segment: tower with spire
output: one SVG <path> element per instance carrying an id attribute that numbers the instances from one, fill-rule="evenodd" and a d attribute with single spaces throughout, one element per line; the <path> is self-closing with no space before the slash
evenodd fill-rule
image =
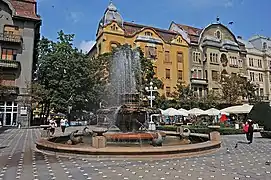
<path id="1" fill-rule="evenodd" d="M 113 3 L 112 0 L 110 0 L 110 2 L 101 20 L 100 21 L 99 25 L 103 27 L 109 24 L 113 21 L 117 22 L 120 27 L 124 26 L 123 25 L 123 19 L 119 12 L 118 11 L 116 7 Z"/>

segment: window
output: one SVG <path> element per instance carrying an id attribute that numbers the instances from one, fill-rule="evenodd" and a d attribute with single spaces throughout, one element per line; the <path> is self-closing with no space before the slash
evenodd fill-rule
<path id="1" fill-rule="evenodd" d="M 145 36 L 152 36 L 153 35 L 152 32 L 145 32 Z"/>
<path id="2" fill-rule="evenodd" d="M 197 70 L 195 68 L 192 73 L 192 78 L 197 78 Z"/>
<path id="3" fill-rule="evenodd" d="M 258 67 L 261 68 L 262 68 L 262 60 L 258 59 Z"/>
<path id="4" fill-rule="evenodd" d="M 202 79 L 202 71 L 200 70 L 198 70 L 198 73 L 197 78 Z"/>
<path id="5" fill-rule="evenodd" d="M 210 53 L 210 62 L 213 63 L 218 63 L 218 54 L 214 53 Z"/>
<path id="6" fill-rule="evenodd" d="M 169 97 L 170 97 L 171 94 L 170 90 L 171 92 L 170 87 L 166 87 L 166 96 Z"/>
<path id="7" fill-rule="evenodd" d="M 169 51 L 165 51 L 165 62 L 168 63 L 170 62 L 170 52 Z"/>
<path id="8" fill-rule="evenodd" d="M 111 27 L 112 32 L 113 31 L 117 31 L 118 29 L 118 28 L 114 23 Z"/>
<path id="9" fill-rule="evenodd" d="M 205 79 L 208 79 L 208 70 L 205 70 Z"/>
<path id="10" fill-rule="evenodd" d="M 193 60 L 193 62 L 198 63 L 202 62 L 201 61 L 200 59 L 201 53 L 199 52 L 193 52 L 192 56 Z"/>
<path id="11" fill-rule="evenodd" d="M 250 79 L 251 81 L 255 81 L 254 72 L 250 72 Z"/>
<path id="12" fill-rule="evenodd" d="M 221 39 L 221 33 L 218 29 L 215 34 L 215 35 L 217 39 Z"/>
<path id="13" fill-rule="evenodd" d="M 16 50 L 12 49 L 10 49 L 2 48 L 2 52 L 1 59 L 6 60 L 16 60 L 17 52 Z"/>
<path id="14" fill-rule="evenodd" d="M 183 78 L 183 74 L 182 70 L 178 70 L 178 80 L 182 80 Z"/>
<path id="15" fill-rule="evenodd" d="M 260 88 L 260 96 L 264 96 L 264 89 L 262 88 Z"/>
<path id="16" fill-rule="evenodd" d="M 267 43 L 265 41 L 263 44 L 263 49 L 266 50 L 267 48 Z"/>
<path id="17" fill-rule="evenodd" d="M 262 82 L 263 82 L 263 74 L 261 73 L 259 73 L 259 81 Z"/>
<path id="18" fill-rule="evenodd" d="M 178 52 L 177 55 L 177 62 L 179 63 L 183 63 L 183 53 L 182 52 Z"/>
<path id="19" fill-rule="evenodd" d="M 212 80 L 214 81 L 218 81 L 218 71 L 214 71 L 213 69 L 212 74 Z"/>
<path id="20" fill-rule="evenodd" d="M 146 58 L 149 58 L 156 59 L 157 55 L 156 48 L 155 47 L 147 46 L 145 48 L 145 54 Z"/>
<path id="21" fill-rule="evenodd" d="M 177 42 L 182 43 L 182 39 L 179 37 L 178 39 L 177 37 Z"/>
<path id="22" fill-rule="evenodd" d="M 170 79 L 170 69 L 166 69 L 166 79 Z"/>
<path id="23" fill-rule="evenodd" d="M 203 92 L 202 94 L 203 89 L 201 88 L 199 88 L 199 97 L 202 97 L 203 96 Z"/>
<path id="24" fill-rule="evenodd" d="M 243 67 L 243 63 L 242 59 L 239 59 L 238 62 L 238 67 L 241 68 Z"/>
<path id="25" fill-rule="evenodd" d="M 253 58 L 249 58 L 249 66 L 252 67 L 253 67 Z"/>

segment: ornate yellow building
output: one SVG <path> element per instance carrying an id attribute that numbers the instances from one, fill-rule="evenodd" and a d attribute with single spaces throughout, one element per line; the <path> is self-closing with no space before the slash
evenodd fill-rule
<path id="1" fill-rule="evenodd" d="M 90 50 L 89 55 L 94 56 L 108 52 L 119 45 L 128 44 L 132 46 L 132 48 L 140 47 L 143 51 L 148 60 L 152 61 L 154 65 L 156 76 L 163 81 L 164 86 L 160 93 L 169 97 L 170 93 L 174 92 L 179 79 L 189 85 L 190 80 L 189 73 L 189 46 L 187 41 L 177 32 L 157 28 L 128 22 L 124 22 L 116 7 L 111 2 L 105 12 L 99 24 L 96 36 L 96 45 Z"/>

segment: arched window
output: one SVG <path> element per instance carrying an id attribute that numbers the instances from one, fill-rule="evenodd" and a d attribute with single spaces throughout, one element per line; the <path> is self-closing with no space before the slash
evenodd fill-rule
<path id="1" fill-rule="evenodd" d="M 266 50 L 267 48 L 267 43 L 265 41 L 263 44 L 263 49 Z"/>
<path id="2" fill-rule="evenodd" d="M 221 33 L 218 29 L 215 34 L 215 35 L 217 39 L 221 39 Z"/>
<path id="3" fill-rule="evenodd" d="M 177 37 L 177 42 L 182 43 L 182 39 L 179 37 L 178 39 Z"/>

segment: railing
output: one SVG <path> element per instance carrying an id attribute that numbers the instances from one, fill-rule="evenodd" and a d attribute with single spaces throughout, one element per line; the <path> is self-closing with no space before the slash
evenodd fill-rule
<path id="1" fill-rule="evenodd" d="M 18 35 L 11 34 L 5 33 L 0 33 L 0 41 L 14 42 L 21 43 L 22 39 L 22 36 Z"/>
<path id="2" fill-rule="evenodd" d="M 8 86 L 0 85 L 0 92 L 3 96 L 3 94 L 10 95 L 18 95 L 19 93 L 19 87 L 15 86 Z"/>
<path id="3" fill-rule="evenodd" d="M 17 69 L 20 68 L 20 62 L 15 60 L 4 60 L 0 59 L 0 67 L 9 68 Z"/>
<path id="4" fill-rule="evenodd" d="M 196 84 L 208 84 L 208 79 L 206 79 L 195 77 L 191 77 L 190 79 L 191 83 Z"/>

